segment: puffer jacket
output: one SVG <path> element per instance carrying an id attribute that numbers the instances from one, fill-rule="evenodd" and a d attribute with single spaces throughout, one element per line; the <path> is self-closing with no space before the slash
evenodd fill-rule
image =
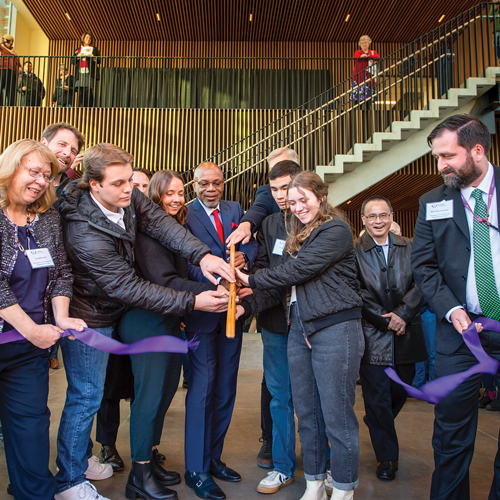
<path id="1" fill-rule="evenodd" d="M 415 283 L 411 267 L 411 253 L 412 243 L 410 239 L 389 233 L 389 242 L 388 263 L 386 263 L 382 247 L 376 244 L 372 237 L 366 232 L 354 242 L 361 292 L 363 299 L 363 330 L 365 338 L 365 352 L 361 363 L 386 366 L 397 364 L 408 364 L 427 360 L 427 353 L 421 325 L 420 309 L 423 303 L 423 297 Z M 392 311 L 407 323 L 405 335 L 398 336 L 393 332 L 388 330 L 389 318 L 383 318 L 382 315 Z"/>
<path id="2" fill-rule="evenodd" d="M 261 269 L 249 277 L 249 285 L 254 289 L 270 291 L 268 293 L 258 293 L 245 297 L 244 305 L 246 313 L 259 312 L 279 303 L 279 299 L 286 301 L 286 288 L 296 285 L 297 303 L 306 336 L 312 335 L 319 330 L 348 320 L 361 318 L 362 299 L 360 293 L 360 286 L 357 278 L 352 233 L 348 223 L 337 217 L 331 219 L 314 230 L 294 257 L 284 252 L 280 265 L 271 269 Z M 285 293 L 275 291 L 270 290 L 278 288 L 285 289 Z"/>
<path id="3" fill-rule="evenodd" d="M 128 307 L 138 307 L 164 314 L 184 315 L 194 308 L 195 297 L 193 293 L 185 291 L 174 291 L 141 279 L 134 270 L 134 248 L 136 233 L 140 231 L 150 236 L 188 260 L 196 264 L 211 250 L 134 187 L 130 206 L 124 209 L 125 230 L 109 220 L 92 200 L 88 190 L 82 190 L 77 187 L 78 180 L 67 185 L 61 194 L 59 209 L 63 223 L 63 232 L 67 254 L 73 268 L 74 280 L 73 299 L 69 309 L 73 316 L 84 319 L 90 327 L 105 327 L 113 325 Z"/>

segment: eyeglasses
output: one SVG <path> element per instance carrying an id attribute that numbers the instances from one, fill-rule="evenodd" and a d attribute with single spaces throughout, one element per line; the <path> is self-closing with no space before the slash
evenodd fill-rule
<path id="1" fill-rule="evenodd" d="M 212 185 L 216 188 L 221 187 L 224 183 L 224 181 L 222 180 L 220 181 L 209 182 L 201 181 L 196 181 L 199 187 L 203 189 L 207 188 L 211 185 Z"/>
<path id="2" fill-rule="evenodd" d="M 390 219 L 391 214 L 383 213 L 379 214 L 375 214 L 363 215 L 363 217 L 364 217 L 370 221 L 375 221 L 378 217 L 381 221 L 385 221 Z"/>
<path id="3" fill-rule="evenodd" d="M 23 164 L 24 167 L 28 169 L 29 173 L 30 176 L 34 178 L 41 178 L 47 183 L 51 183 L 54 179 L 56 177 L 54 177 L 42 172 L 41 168 L 37 167 L 30 167 Z"/>

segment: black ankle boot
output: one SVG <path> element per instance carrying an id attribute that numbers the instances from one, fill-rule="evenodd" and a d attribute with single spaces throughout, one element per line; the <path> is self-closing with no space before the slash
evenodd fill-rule
<path id="1" fill-rule="evenodd" d="M 146 498 L 149 500 L 177 500 L 178 496 L 176 492 L 167 488 L 156 479 L 153 473 L 152 462 L 141 464 L 133 461 L 131 469 L 127 482 L 125 495 L 127 499 L 132 500 L 139 498 Z"/>
<path id="2" fill-rule="evenodd" d="M 168 471 L 163 468 L 160 464 L 156 455 L 153 453 L 152 459 L 151 461 L 153 473 L 157 480 L 166 486 L 170 486 L 178 484 L 181 482 L 180 474 L 174 471 Z"/>

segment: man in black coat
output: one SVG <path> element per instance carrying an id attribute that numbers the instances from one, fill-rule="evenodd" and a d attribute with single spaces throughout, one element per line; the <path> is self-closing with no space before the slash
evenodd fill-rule
<path id="1" fill-rule="evenodd" d="M 427 357 L 419 312 L 424 299 L 415 283 L 410 265 L 412 240 L 390 233 L 393 211 L 389 200 L 380 196 L 373 196 L 363 202 L 361 213 L 366 232 L 355 241 L 356 259 L 363 300 L 363 330 L 365 338 L 365 353 L 361 362 L 360 375 L 366 413 L 364 420 L 369 429 L 373 447 L 378 461 L 377 477 L 382 480 L 394 480 L 398 469 L 399 449 L 394 420 L 402 408 L 407 398 L 407 393 L 401 386 L 391 381 L 384 371 L 387 366 L 393 366 L 402 380 L 411 385 L 415 374 L 415 362 L 426 361 Z"/>
<path id="2" fill-rule="evenodd" d="M 204 292 L 196 296 L 190 292 L 172 290 L 149 282 L 139 277 L 134 268 L 134 248 L 137 231 L 141 231 L 200 267 L 206 278 L 215 283 L 214 272 L 230 280 L 235 278 L 230 267 L 222 259 L 212 256 L 209 248 L 194 237 L 182 226 L 133 186 L 132 156 L 122 149 L 110 144 L 97 144 L 85 152 L 83 180 L 69 183 L 61 194 L 59 210 L 63 223 L 64 243 L 74 274 L 73 297 L 70 307 L 73 316 L 77 310 L 90 327 L 109 337 L 123 313 L 131 306 L 166 314 L 182 315 L 195 309 L 214 312 L 223 310 L 225 300 L 219 292 Z M 93 421 L 102 399 L 108 354 L 64 337 L 61 343 L 68 383 L 67 397 L 60 423 L 58 437 L 58 489 L 55 500 L 96 498 L 95 489 L 87 480 L 105 479 L 113 474 L 111 465 L 101 465 L 93 454 L 89 441 Z"/>
<path id="3" fill-rule="evenodd" d="M 467 370 L 477 362 L 463 340 L 461 333 L 474 320 L 483 315 L 500 321 L 500 235 L 498 231 L 500 216 L 500 198 L 499 194 L 500 168 L 491 164 L 487 158 L 491 145 L 491 137 L 484 124 L 471 115 L 456 115 L 448 118 L 436 127 L 428 137 L 428 142 L 438 163 L 438 168 L 444 179 L 444 185 L 426 194 L 421 198 L 413 245 L 412 266 L 416 282 L 437 317 L 435 375 L 439 377 Z M 482 374 L 471 377 L 436 405 L 433 441 L 435 464 L 431 488 L 431 499 L 469 499 L 469 466 L 472 459 L 478 419 L 478 396 Z M 500 360 L 500 333 L 482 330 L 480 337 L 486 352 Z M 489 499 L 500 499 L 500 453 L 495 458 L 495 474 Z"/>

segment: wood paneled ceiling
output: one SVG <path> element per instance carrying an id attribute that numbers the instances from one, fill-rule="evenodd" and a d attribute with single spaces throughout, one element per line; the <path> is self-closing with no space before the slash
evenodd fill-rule
<path id="1" fill-rule="evenodd" d="M 409 42 L 439 26 L 438 19 L 445 14 L 444 23 L 476 4 L 478 0 L 446 0 L 439 2 L 424 0 L 373 0 L 369 2 L 356 0 L 122 0 L 23 0 L 27 7 L 49 39 L 54 40 L 79 39 L 82 33 L 90 28 L 97 40 L 165 40 L 188 41 L 307 41 L 318 42 L 357 41 L 362 34 L 368 34 L 376 42 Z"/>

